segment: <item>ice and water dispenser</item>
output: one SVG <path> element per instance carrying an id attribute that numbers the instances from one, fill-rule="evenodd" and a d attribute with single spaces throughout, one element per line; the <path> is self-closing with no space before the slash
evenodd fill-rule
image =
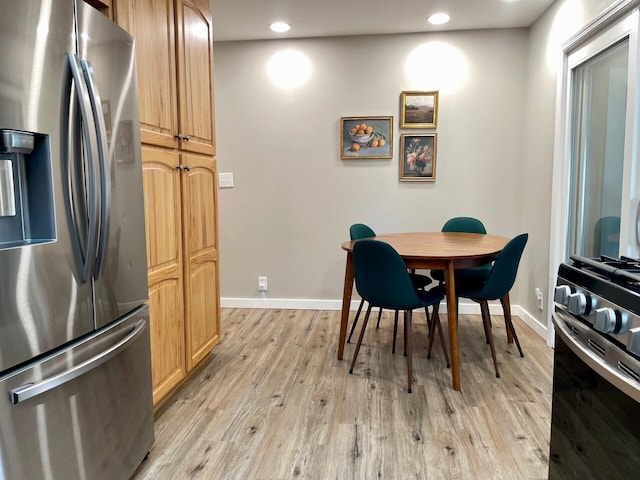
<path id="1" fill-rule="evenodd" d="M 10 248 L 55 241 L 55 222 L 51 155 L 48 135 L 8 129 L 0 129 L 0 250 Z"/>

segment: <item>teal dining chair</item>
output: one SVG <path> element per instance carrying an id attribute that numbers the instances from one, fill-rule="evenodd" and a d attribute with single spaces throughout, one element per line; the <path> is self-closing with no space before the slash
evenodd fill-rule
<path id="1" fill-rule="evenodd" d="M 399 311 L 404 311 L 407 362 L 408 392 L 411 393 L 412 379 L 412 348 L 411 335 L 412 311 L 417 308 L 433 307 L 430 330 L 430 335 L 433 339 L 434 329 L 438 329 L 441 343 L 448 367 L 449 359 L 438 314 L 439 303 L 445 298 L 442 293 L 415 289 L 406 265 L 400 255 L 389 244 L 375 240 L 363 239 L 355 243 L 353 249 L 353 257 L 356 288 L 360 296 L 369 303 L 363 322 L 349 372 L 352 374 L 362 342 L 372 307 L 377 307 Z"/>
<path id="2" fill-rule="evenodd" d="M 616 258 L 619 254 L 620 216 L 605 216 L 597 220 L 594 225 L 594 248 L 593 253 L 597 256 L 604 255 Z"/>
<path id="3" fill-rule="evenodd" d="M 367 225 L 361 223 L 357 223 L 350 226 L 350 237 L 352 241 L 367 238 L 375 237 L 375 232 Z M 428 285 L 432 283 L 432 279 L 425 275 L 411 273 L 411 279 L 415 289 L 423 289 Z M 349 335 L 347 339 L 347 343 L 350 343 L 353 334 L 357 325 L 364 303 L 364 299 L 361 299 Z M 396 310 L 394 318 L 394 331 L 392 352 L 395 353 L 398 318 L 398 313 Z M 379 328 L 383 308 L 380 308 L 378 314 L 376 328 Z M 429 315 L 428 311 L 426 309 L 427 319 Z"/>
<path id="4" fill-rule="evenodd" d="M 441 230 L 443 232 L 473 233 L 480 234 L 488 234 L 484 225 L 479 219 L 471 217 L 466 217 L 454 217 L 446 221 Z M 463 281 L 469 279 L 478 279 L 484 281 L 487 277 L 491 268 L 491 262 L 487 264 L 465 269 L 459 269 L 455 271 L 455 278 L 456 284 L 459 280 Z M 444 283 L 444 271 L 440 270 L 431 270 L 431 277 L 441 283 Z"/>
<path id="5" fill-rule="evenodd" d="M 524 233 L 515 237 L 508 242 L 495 260 L 491 269 L 485 281 L 480 282 L 476 279 L 458 282 L 456 277 L 456 298 L 468 298 L 480 304 L 485 336 L 489 343 L 496 373 L 496 378 L 500 378 L 492 332 L 488 301 L 499 299 L 503 305 L 506 331 L 513 336 L 521 357 L 525 357 L 513 325 L 507 302 L 509 293 L 515 281 L 519 264 L 528 239 L 528 234 Z M 432 349 L 429 345 L 429 354 Z"/>

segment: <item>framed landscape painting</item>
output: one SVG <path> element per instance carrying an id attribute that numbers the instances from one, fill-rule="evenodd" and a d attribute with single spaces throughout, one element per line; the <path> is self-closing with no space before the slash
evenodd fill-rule
<path id="1" fill-rule="evenodd" d="M 400 150 L 400 181 L 413 181 L 434 182 L 436 177 L 437 134 L 405 134 L 401 135 Z"/>
<path id="2" fill-rule="evenodd" d="M 392 158 L 393 146 L 393 116 L 365 116 L 363 117 L 341 117 L 340 122 L 340 150 L 342 159 Z"/>
<path id="3" fill-rule="evenodd" d="M 402 91 L 400 99 L 401 119 L 400 128 L 437 128 L 438 106 L 438 91 L 430 91 L 426 92 L 416 91 Z"/>

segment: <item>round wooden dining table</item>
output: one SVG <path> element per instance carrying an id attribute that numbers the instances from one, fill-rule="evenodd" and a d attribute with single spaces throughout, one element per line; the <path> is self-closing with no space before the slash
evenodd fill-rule
<path id="1" fill-rule="evenodd" d="M 488 263 L 496 257 L 510 239 L 502 236 L 468 233 L 446 232 L 416 232 L 379 235 L 371 238 L 390 244 L 404 260 L 408 269 L 431 269 L 444 271 L 447 308 L 447 319 L 450 348 L 452 380 L 454 390 L 461 390 L 457 324 L 457 304 L 455 292 L 455 269 L 468 268 Z M 342 243 L 342 249 L 347 252 L 338 352 L 337 357 L 339 361 L 343 358 L 347 327 L 354 280 L 354 273 L 352 253 L 355 241 Z M 503 300 L 506 315 L 509 308 L 508 295 Z"/>

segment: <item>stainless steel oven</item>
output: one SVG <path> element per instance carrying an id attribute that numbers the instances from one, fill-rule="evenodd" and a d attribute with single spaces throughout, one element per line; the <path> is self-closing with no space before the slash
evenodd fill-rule
<path id="1" fill-rule="evenodd" d="M 572 256 L 572 263 L 560 265 L 555 297 L 556 306 L 553 318 L 556 335 L 554 358 L 553 389 L 549 479 L 620 479 L 639 478 L 640 471 L 640 262 L 629 259 L 613 259 L 605 257 L 595 260 Z"/>

